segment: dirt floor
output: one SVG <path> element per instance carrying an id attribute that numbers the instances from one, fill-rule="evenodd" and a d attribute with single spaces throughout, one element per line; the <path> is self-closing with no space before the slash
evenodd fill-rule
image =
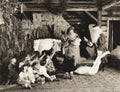
<path id="1" fill-rule="evenodd" d="M 22 92 L 20 91 L 25 92 L 120 92 L 120 71 L 118 70 L 117 70 L 110 68 L 105 68 L 105 71 L 103 72 L 101 71 L 97 74 L 93 76 L 78 75 L 74 75 L 73 79 L 72 80 L 66 79 L 60 79 L 60 81 L 52 82 L 47 82 L 47 83 L 42 85 L 38 83 L 34 85 L 34 89 L 30 90 L 28 89 L 24 89 L 19 86 L 12 87 L 4 90 L 1 90 L 0 92 Z"/>

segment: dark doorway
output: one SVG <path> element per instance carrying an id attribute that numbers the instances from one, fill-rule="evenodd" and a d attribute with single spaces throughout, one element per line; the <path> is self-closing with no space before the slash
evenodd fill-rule
<path id="1" fill-rule="evenodd" d="M 109 30 L 110 28 L 109 33 L 109 50 L 112 50 L 116 48 L 118 44 L 119 46 L 120 44 L 120 21 L 110 21 L 109 24 Z"/>

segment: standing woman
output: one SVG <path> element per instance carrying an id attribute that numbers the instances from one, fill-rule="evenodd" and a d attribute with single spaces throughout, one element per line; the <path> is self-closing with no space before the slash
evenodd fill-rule
<path id="1" fill-rule="evenodd" d="M 69 55 L 74 57 L 74 62 L 75 60 L 74 64 L 75 66 L 80 63 L 80 48 L 79 47 L 81 39 L 79 38 L 78 33 L 77 35 L 74 31 L 74 27 L 69 27 L 67 31 L 67 39 L 66 43 L 68 43 L 66 47 L 65 45 L 65 55 L 68 56 L 69 56 Z"/>

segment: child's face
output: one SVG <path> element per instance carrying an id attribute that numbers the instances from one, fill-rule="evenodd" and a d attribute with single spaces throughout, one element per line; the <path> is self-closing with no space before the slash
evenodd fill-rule
<path id="1" fill-rule="evenodd" d="M 27 72 L 27 68 L 29 67 L 25 66 L 23 71 L 26 72 Z"/>
<path id="2" fill-rule="evenodd" d="M 30 60 L 30 55 L 27 55 L 25 59 Z"/>
<path id="3" fill-rule="evenodd" d="M 71 34 L 75 32 L 74 31 L 72 28 L 69 33 Z"/>
<path id="4" fill-rule="evenodd" d="M 49 58 L 49 55 L 47 55 L 47 58 Z"/>
<path id="5" fill-rule="evenodd" d="M 16 63 L 16 59 L 14 57 L 11 61 L 11 62 L 14 66 Z"/>
<path id="6" fill-rule="evenodd" d="M 48 54 L 46 60 L 47 61 L 49 61 L 50 58 Z"/>

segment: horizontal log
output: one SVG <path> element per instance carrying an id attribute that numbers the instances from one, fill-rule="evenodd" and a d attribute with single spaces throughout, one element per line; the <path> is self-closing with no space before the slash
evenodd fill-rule
<path id="1" fill-rule="evenodd" d="M 90 4 L 97 4 L 93 1 L 68 1 L 68 4 L 72 4 L 70 3 L 74 4 L 78 3 L 79 4 L 83 3 Z"/>
<path id="2" fill-rule="evenodd" d="M 96 6 L 94 5 L 87 5 L 83 4 L 81 5 L 68 5 L 65 7 L 72 8 L 80 8 L 78 7 L 85 8 L 96 8 Z"/>
<path id="3" fill-rule="evenodd" d="M 79 19 L 67 19 L 67 21 L 74 21 L 72 22 L 77 21 L 82 21 Z"/>
<path id="4" fill-rule="evenodd" d="M 85 8 L 81 7 L 77 7 L 79 8 L 68 8 L 64 11 L 97 11 L 97 8 L 87 8 L 83 7 Z M 42 11 L 49 11 L 45 8 L 29 8 L 27 7 L 22 10 L 24 11 L 37 11 L 35 12 L 39 11 L 37 12 Z M 20 11 L 20 10 L 19 9 L 19 11 Z"/>
<path id="5" fill-rule="evenodd" d="M 120 7 L 120 4 L 115 5 L 118 7 Z"/>
<path id="6" fill-rule="evenodd" d="M 107 22 L 107 20 L 102 20 L 102 22 Z"/>
<path id="7" fill-rule="evenodd" d="M 96 8 L 97 9 L 95 5 L 88 5 L 83 4 L 79 5 L 68 5 L 65 7 L 70 8 Z M 33 5 L 31 4 L 27 4 L 29 5 L 24 5 L 25 7 L 30 8 L 45 8 L 45 5 L 43 4 L 37 4 Z M 51 5 L 54 7 L 60 6 L 58 5 Z"/>
<path id="8" fill-rule="evenodd" d="M 65 10 L 67 11 L 97 11 L 97 8 L 84 8 L 80 7 L 82 8 L 69 8 Z"/>
<path id="9" fill-rule="evenodd" d="M 111 20 L 116 20 L 114 21 L 119 20 L 120 20 L 120 17 L 108 17 L 110 21 Z"/>
<path id="10" fill-rule="evenodd" d="M 74 22 L 69 22 L 70 25 L 74 25 L 79 23 L 81 22 L 76 22 L 78 21 Z"/>
<path id="11" fill-rule="evenodd" d="M 75 2 L 77 3 L 68 3 L 66 7 L 67 7 L 66 11 L 97 11 L 97 9 L 96 5 L 92 3 L 93 4 L 89 3 L 85 3 L 85 1 L 83 2 L 82 0 L 80 4 L 80 1 L 79 3 Z M 27 7 L 23 10 L 26 11 L 46 11 L 45 7 L 45 3 L 39 3 L 35 1 L 30 1 L 32 2 L 24 2 L 24 6 Z M 56 3 L 54 3 L 53 6 L 58 6 L 58 4 Z M 84 4 L 83 5 L 83 3 L 84 3 Z"/>
<path id="12" fill-rule="evenodd" d="M 103 26 L 107 26 L 107 20 L 106 22 L 102 22 L 101 26 L 102 25 Z"/>
<path id="13" fill-rule="evenodd" d="M 107 17 L 102 17 L 102 20 L 107 20 L 109 18 Z"/>
<path id="14" fill-rule="evenodd" d="M 120 11 L 113 11 L 113 15 L 120 15 Z"/>
<path id="15" fill-rule="evenodd" d="M 63 13 L 64 17 L 64 18 L 71 19 L 76 18 L 76 16 L 72 15 L 67 14 L 69 15 L 64 15 Z"/>
<path id="16" fill-rule="evenodd" d="M 97 4 L 93 1 L 67 1 L 67 4 Z M 22 1 L 22 3 L 27 4 L 32 4 L 41 3 L 45 3 L 45 1 L 43 0 L 39 1 L 41 0 L 36 1 L 35 0 L 31 1 Z M 52 2 L 52 4 L 59 4 L 57 3 L 59 2 L 56 1 Z"/>
<path id="17" fill-rule="evenodd" d="M 102 11 L 102 15 L 108 15 L 108 12 L 106 11 Z"/>

